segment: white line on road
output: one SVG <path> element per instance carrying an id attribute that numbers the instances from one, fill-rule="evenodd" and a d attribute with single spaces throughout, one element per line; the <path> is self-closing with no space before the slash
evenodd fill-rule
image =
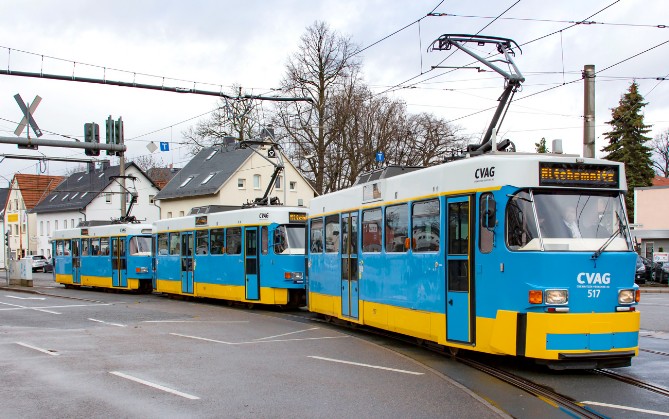
<path id="1" fill-rule="evenodd" d="M 95 322 L 120 327 L 126 327 L 126 325 L 114 323 L 104 321 L 96 319 L 90 318 L 87 319 L 94 322 Z"/>
<path id="2" fill-rule="evenodd" d="M 151 387 L 179 396 L 192 400 L 198 400 L 199 397 L 188 394 L 157 384 L 134 377 L 117 371 L 110 371 L 110 374 L 112 374 L 132 381 Z"/>
<path id="3" fill-rule="evenodd" d="M 372 365 L 353 362 L 322 357 L 316 356 L 307 356 L 314 359 L 315 359 L 352 365 L 365 367 L 390 371 L 397 372 L 414 375 L 424 375 L 424 373 L 404 370 L 385 367 Z"/>
<path id="4" fill-rule="evenodd" d="M 44 300 L 47 298 L 41 297 L 22 297 L 10 295 L 6 295 L 7 298 L 11 298 L 23 300 Z"/>
<path id="5" fill-rule="evenodd" d="M 315 330 L 320 329 L 317 327 L 315 327 L 313 328 L 285 333 L 283 334 L 272 336 L 254 339 L 258 341 L 262 340 L 271 339 L 275 338 L 289 335 L 299 333 Z"/>
<path id="6" fill-rule="evenodd" d="M 142 321 L 145 323 L 249 323 L 249 321 L 229 321 L 207 320 L 201 320 L 203 321 L 195 320 L 156 320 L 152 321 Z"/>
<path id="7" fill-rule="evenodd" d="M 30 307 L 14 304 L 12 304 L 4 302 L 0 302 L 0 304 L 1 304 L 13 307 L 10 309 L 0 309 L 1 310 L 3 311 L 8 310 L 14 310 L 23 309 L 39 311 L 48 313 L 53 314 L 61 314 L 61 313 L 49 310 L 47 310 L 41 307 Z"/>
<path id="8" fill-rule="evenodd" d="M 665 416 L 669 417 L 669 412 L 663 412 L 650 410 L 631 407 L 612 404 L 604 403 L 589 401 L 584 401 L 580 403 L 596 406 L 599 406 L 631 411 L 656 415 L 661 416 Z"/>
<path id="9" fill-rule="evenodd" d="M 42 352 L 52 356 L 56 356 L 60 355 L 60 354 L 54 351 L 52 351 L 40 348 L 21 342 L 14 342 L 18 345 Z"/>
<path id="10" fill-rule="evenodd" d="M 175 333 L 170 333 L 170 335 L 187 338 L 206 341 L 231 345 L 257 344 L 262 343 L 280 342 L 301 341 L 331 339 L 347 338 L 350 336 L 345 336 L 317 337 L 311 338 L 289 339 L 263 340 L 259 340 L 240 342 L 229 342 L 223 341 L 200 337 Z"/>

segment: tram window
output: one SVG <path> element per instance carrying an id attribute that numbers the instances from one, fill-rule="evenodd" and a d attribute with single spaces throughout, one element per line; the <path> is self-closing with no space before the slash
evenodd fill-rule
<path id="1" fill-rule="evenodd" d="M 489 253 L 492 251 L 494 242 L 494 232 L 492 229 L 485 227 L 485 220 L 488 215 L 490 201 L 494 202 L 494 197 L 492 193 L 485 193 L 480 196 L 479 206 L 480 208 L 479 215 L 480 213 L 479 222 L 479 248 L 482 253 Z"/>
<path id="2" fill-rule="evenodd" d="M 129 255 L 142 255 L 146 256 L 151 255 L 151 238 L 147 236 L 132 236 L 129 242 Z"/>
<path id="3" fill-rule="evenodd" d="M 448 260 L 448 291 L 463 291 L 465 292 L 469 290 L 468 269 L 467 260 Z"/>
<path id="4" fill-rule="evenodd" d="M 264 227 L 261 227 L 261 251 L 263 255 L 264 255 L 268 254 L 268 229 L 266 226 L 262 226 Z"/>
<path id="5" fill-rule="evenodd" d="M 274 230 L 273 237 L 273 249 L 275 254 L 282 254 L 287 248 L 287 241 L 285 231 L 285 226 L 279 226 Z"/>
<path id="6" fill-rule="evenodd" d="M 330 215 L 325 218 L 325 249 L 326 253 L 339 253 L 340 238 L 340 234 L 339 215 Z"/>
<path id="7" fill-rule="evenodd" d="M 515 195 L 508 203 L 506 211 L 506 219 L 507 241 L 509 248 L 513 250 L 519 250 L 533 239 L 538 238 L 538 234 L 534 216 L 532 198 L 529 193 L 525 191 L 521 191 Z"/>
<path id="8" fill-rule="evenodd" d="M 198 230 L 196 233 L 196 253 L 201 255 L 210 253 L 209 252 L 208 230 Z"/>
<path id="9" fill-rule="evenodd" d="M 362 213 L 362 251 L 376 253 L 380 252 L 382 247 L 382 212 L 381 208 L 374 208 L 376 209 L 364 210 Z"/>
<path id="10" fill-rule="evenodd" d="M 211 249 L 210 250 L 212 255 L 220 255 L 225 253 L 225 246 L 224 248 L 225 240 L 225 229 L 212 229 L 210 232 Z"/>
<path id="11" fill-rule="evenodd" d="M 469 204 L 468 200 L 463 202 L 448 203 L 448 216 L 449 220 L 448 239 L 448 254 L 468 254 L 469 232 Z"/>
<path id="12" fill-rule="evenodd" d="M 414 245 L 414 251 L 418 252 L 439 251 L 440 243 L 440 204 L 438 199 L 434 199 L 426 201 L 413 203 L 412 214 L 412 237 Z"/>
<path id="13" fill-rule="evenodd" d="M 71 241 L 69 240 L 65 240 L 64 243 L 64 255 L 70 255 L 71 253 L 70 249 L 71 243 Z"/>
<path id="14" fill-rule="evenodd" d="M 74 241 L 71 241 L 72 249 L 72 255 L 78 257 L 79 255 L 78 241 L 76 240 L 72 240 Z"/>
<path id="15" fill-rule="evenodd" d="M 85 256 L 89 255 L 89 239 L 82 239 L 81 242 L 81 256 Z"/>
<path id="16" fill-rule="evenodd" d="M 100 254 L 103 255 L 109 255 L 109 238 L 105 237 L 100 239 Z"/>
<path id="17" fill-rule="evenodd" d="M 180 247 L 179 234 L 177 233 L 171 233 L 169 236 L 169 254 L 172 255 L 180 255 Z"/>
<path id="18" fill-rule="evenodd" d="M 312 253 L 319 253 L 323 251 L 323 221 L 322 217 L 317 219 L 312 219 L 310 222 L 310 248 Z"/>
<path id="19" fill-rule="evenodd" d="M 64 255 L 64 241 L 62 240 L 58 240 L 56 243 L 56 253 L 59 257 L 60 256 Z"/>
<path id="20" fill-rule="evenodd" d="M 386 207 L 385 216 L 385 244 L 386 252 L 406 252 L 405 240 L 408 238 L 408 207 L 405 203 L 401 205 L 398 205 Z"/>
<path id="21" fill-rule="evenodd" d="M 241 227 L 233 227 L 227 229 L 227 233 L 226 254 L 241 254 Z"/>
<path id="22" fill-rule="evenodd" d="M 90 254 L 96 256 L 100 254 L 100 238 L 90 239 Z"/>
<path id="23" fill-rule="evenodd" d="M 157 242 L 158 249 L 157 254 L 160 255 L 168 255 L 169 253 L 168 240 L 168 234 L 166 233 L 162 233 L 158 235 Z"/>

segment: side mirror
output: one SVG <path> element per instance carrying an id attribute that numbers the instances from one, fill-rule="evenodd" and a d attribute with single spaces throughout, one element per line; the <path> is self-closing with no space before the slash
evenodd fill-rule
<path id="1" fill-rule="evenodd" d="M 481 205 L 482 205 L 481 212 L 482 224 L 485 228 L 492 229 L 496 226 L 496 202 L 492 194 L 486 194 L 483 198 Z"/>

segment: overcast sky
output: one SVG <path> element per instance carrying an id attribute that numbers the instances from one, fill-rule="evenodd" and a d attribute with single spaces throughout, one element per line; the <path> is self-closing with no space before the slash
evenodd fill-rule
<path id="1" fill-rule="evenodd" d="M 481 34 L 514 39 L 523 49 L 514 59 L 525 80 L 501 128 L 500 138 L 510 138 L 520 151 L 533 151 L 540 138 L 561 139 L 566 153 L 582 154 L 583 82 L 579 80 L 584 64 L 596 65 L 596 148 L 599 157 L 611 112 L 634 79 L 646 101 L 645 122 L 652 126 L 651 138 L 669 128 L 669 82 L 656 79 L 669 76 L 669 27 L 666 0 L 569 0 L 550 2 L 543 0 L 447 0 L 387 1 L 344 0 L 154 1 L 118 1 L 114 2 L 7 0 L 0 5 L 0 69 L 186 87 L 217 91 L 238 83 L 249 93 L 271 95 L 283 76 L 287 58 L 296 51 L 307 26 L 321 20 L 363 49 L 410 24 L 407 28 L 360 53 L 365 80 L 374 92 L 405 100 L 411 113 L 428 112 L 450 121 L 475 142 L 480 138 L 494 111 L 478 112 L 494 106 L 503 89 L 503 78 L 492 72 L 431 70 L 431 65 L 460 66 L 473 62 L 462 52 L 427 51 L 429 45 L 443 33 Z M 154 152 L 155 158 L 181 168 L 189 159 L 181 133 L 217 105 L 214 97 L 0 75 L 0 136 L 12 136 L 22 115 L 13 97 L 17 93 L 30 103 L 37 94 L 43 99 L 33 116 L 48 139 L 67 140 L 60 134 L 82 139 L 84 122 L 98 122 L 104 140 L 104 119 L 123 117 L 129 158 L 150 154 L 147 144 L 169 141 L 171 152 Z M 6 159 L 0 163 L 0 176 L 10 179 L 15 172 L 62 175 L 77 164 L 51 162 L 45 166 L 29 160 Z M 14 145 L 0 144 L 0 153 L 74 157 L 85 158 L 84 150 L 42 147 L 38 151 L 20 150 Z M 587 18 L 592 24 L 572 25 Z M 426 16 L 433 11 L 442 16 Z"/>

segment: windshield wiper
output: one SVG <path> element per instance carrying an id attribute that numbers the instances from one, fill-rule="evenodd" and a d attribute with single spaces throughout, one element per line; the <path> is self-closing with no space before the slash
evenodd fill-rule
<path id="1" fill-rule="evenodd" d="M 610 244 L 613 240 L 618 234 L 624 235 L 623 224 L 621 219 L 617 211 L 615 211 L 616 216 L 618 223 L 618 229 L 611 234 L 611 235 L 599 249 L 595 252 L 593 254 L 591 258 L 595 261 L 601 254 Z"/>

